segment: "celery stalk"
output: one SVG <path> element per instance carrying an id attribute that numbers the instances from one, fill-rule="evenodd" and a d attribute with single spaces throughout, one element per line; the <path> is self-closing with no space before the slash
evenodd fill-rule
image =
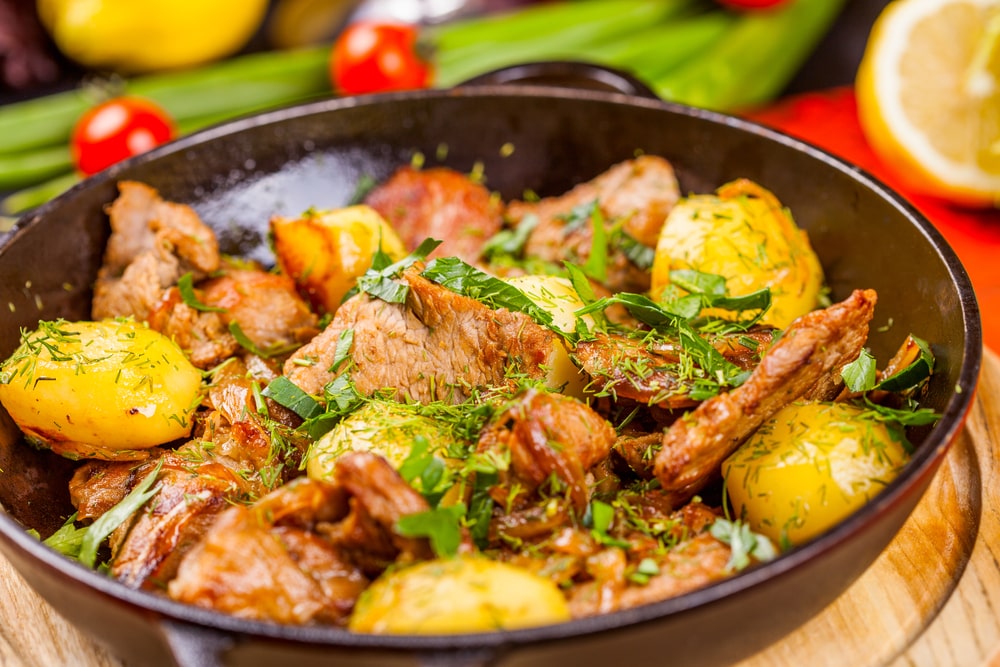
<path id="1" fill-rule="evenodd" d="M 0 201 L 0 215 L 7 216 L 14 216 L 19 215 L 46 202 L 64 192 L 80 180 L 80 176 L 74 172 L 68 172 L 8 195 Z"/>
<path id="2" fill-rule="evenodd" d="M 72 161 L 68 147 L 65 144 L 22 153 L 10 154 L 0 154 L 0 190 L 8 190 L 27 186 L 48 179 L 72 169 Z"/>
<path id="3" fill-rule="evenodd" d="M 691 6 L 691 0 L 666 0 L 662 2 L 636 2 L 608 3 L 597 0 L 585 0 L 571 3 L 559 3 L 555 6 L 578 8 L 593 4 L 601 6 L 607 13 L 567 25 L 559 25 L 555 30 L 550 23 L 547 32 L 537 35 L 529 31 L 520 35 L 508 35 L 504 32 L 464 47 L 446 48 L 439 46 L 436 59 L 436 85 L 444 87 L 455 85 L 471 77 L 499 67 L 530 61 L 558 59 L 590 60 L 589 54 L 592 48 L 614 41 L 630 39 L 633 35 L 650 26 L 662 23 L 688 10 Z M 446 44 L 448 40 L 440 37 L 440 44 Z"/>
<path id="4" fill-rule="evenodd" d="M 440 53 L 449 53 L 468 47 L 486 43 L 499 44 L 537 38 L 549 37 L 560 31 L 580 25 L 591 25 L 599 23 L 615 15 L 653 4 L 646 0 L 576 0 L 543 3 L 519 9 L 456 21 L 429 28 L 424 36 Z"/>
<path id="5" fill-rule="evenodd" d="M 735 15 L 728 12 L 716 11 L 683 18 L 648 27 L 625 40 L 609 42 L 590 49 L 588 59 L 594 62 L 609 65 L 628 70 L 643 80 L 652 80 L 696 57 L 723 37 L 737 20 Z"/>
<path id="6" fill-rule="evenodd" d="M 130 80 L 108 83 L 108 87 L 127 93 L 148 97 L 160 104 L 179 122 L 195 117 L 226 113 L 238 115 L 250 108 L 258 109 L 285 104 L 329 92 L 328 66 L 329 46 L 292 51 L 254 54 L 238 57 L 194 70 L 147 75 Z M 79 89 L 0 107 L 0 154 L 21 152 L 40 147 L 66 143 L 76 119 L 97 101 L 99 90 Z"/>
<path id="7" fill-rule="evenodd" d="M 722 111 L 736 111 L 770 101 L 785 87 L 831 26 L 847 0 L 790 0 L 775 10 L 746 13 L 714 47 L 682 66 L 652 82 L 653 91 L 665 99 Z"/>

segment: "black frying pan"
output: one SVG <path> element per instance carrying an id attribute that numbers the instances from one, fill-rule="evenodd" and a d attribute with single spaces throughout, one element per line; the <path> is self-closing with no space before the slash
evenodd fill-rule
<path id="1" fill-rule="evenodd" d="M 273 664 L 294 659 L 296 664 L 478 664 L 521 665 L 657 664 L 716 665 L 738 661 L 786 634 L 826 606 L 867 568 L 893 537 L 927 487 L 970 406 L 981 358 L 981 329 L 969 278 L 944 240 L 912 207 L 860 170 L 790 138 L 734 118 L 619 93 L 522 86 L 479 86 L 324 101 L 239 121 L 187 137 L 89 179 L 21 221 L 0 250 L 0 304 L 7 303 L 0 332 L 0 355 L 7 356 L 17 346 L 20 327 L 33 328 L 39 318 L 87 318 L 90 290 L 109 231 L 101 208 L 115 197 L 117 179 L 137 179 L 157 187 L 166 199 L 189 203 L 218 231 L 225 251 L 266 257 L 265 224 L 272 213 L 296 214 L 310 207 L 334 207 L 347 203 L 361 177 L 383 178 L 419 153 L 427 166 L 441 164 L 465 171 L 482 164 L 489 186 L 505 197 L 519 197 L 527 187 L 543 195 L 559 193 L 639 151 L 666 156 L 676 165 L 683 191 L 706 192 L 735 177 L 749 177 L 775 192 L 809 233 L 823 263 L 834 298 L 842 298 L 854 287 L 873 287 L 880 294 L 870 345 L 877 358 L 885 361 L 910 331 L 931 342 L 939 363 L 926 404 L 944 413 L 937 427 L 913 434 L 919 449 L 903 473 L 877 499 L 834 530 L 772 562 L 692 593 L 649 606 L 553 626 L 505 633 L 425 637 L 356 635 L 334 628 L 278 626 L 235 619 L 129 589 L 44 548 L 23 530 L 33 526 L 46 534 L 70 512 L 66 490 L 69 463 L 23 445 L 6 415 L 0 414 L 0 500 L 8 512 L 0 515 L 0 548 L 24 576 L 60 613 L 135 665 Z"/>

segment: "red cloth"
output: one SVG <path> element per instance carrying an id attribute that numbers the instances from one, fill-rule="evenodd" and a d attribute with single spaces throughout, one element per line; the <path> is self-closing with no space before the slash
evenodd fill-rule
<path id="1" fill-rule="evenodd" d="M 783 99 L 771 106 L 744 114 L 748 118 L 778 129 L 818 146 L 868 171 L 902 195 L 934 224 L 953 248 L 971 278 L 982 314 L 985 345 L 1000 353 L 1000 210 L 978 210 L 960 209 L 930 198 L 909 192 L 870 148 L 861 130 L 853 88 L 848 86 L 817 93 L 806 93 Z"/>

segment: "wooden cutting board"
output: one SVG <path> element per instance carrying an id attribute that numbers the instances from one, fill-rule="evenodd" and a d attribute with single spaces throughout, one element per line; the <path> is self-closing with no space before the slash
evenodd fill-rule
<path id="1" fill-rule="evenodd" d="M 964 430 L 947 457 L 927 493 L 897 537 L 862 577 L 828 608 L 783 641 L 740 663 L 737 667 L 843 667 L 1000 667 L 1000 462 L 1000 358 L 987 351 L 977 396 Z M 6 561 L 0 557 L 0 665 L 7 667 L 64 666 L 85 667 L 122 667 L 122 663 L 66 622 L 30 589 Z"/>

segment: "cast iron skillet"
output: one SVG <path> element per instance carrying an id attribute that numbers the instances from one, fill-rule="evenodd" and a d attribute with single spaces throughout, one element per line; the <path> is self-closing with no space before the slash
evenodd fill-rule
<path id="1" fill-rule="evenodd" d="M 419 154 L 427 166 L 443 164 L 466 172 L 481 165 L 490 188 L 511 199 L 529 188 L 542 195 L 559 193 L 642 151 L 673 160 L 684 192 L 707 192 L 731 179 L 748 176 L 775 192 L 808 231 L 823 263 L 834 298 L 843 298 L 854 287 L 876 288 L 880 296 L 869 346 L 883 362 L 910 331 L 931 342 L 939 363 L 926 404 L 944 414 L 937 427 L 913 435 L 919 446 L 908 468 L 877 499 L 834 530 L 770 563 L 693 593 L 644 607 L 549 627 L 502 633 L 427 637 L 358 635 L 332 628 L 275 626 L 217 614 L 130 589 L 47 550 L 23 529 L 30 526 L 47 535 L 70 512 L 65 485 L 71 464 L 23 445 L 8 417 L 0 411 L 0 503 L 0 548 L 31 585 L 61 613 L 134 665 L 270 664 L 291 659 L 297 664 L 440 665 L 664 664 L 717 665 L 735 662 L 778 639 L 822 609 L 861 574 L 891 540 L 925 490 L 969 408 L 981 359 L 981 328 L 974 294 L 965 271 L 941 236 L 916 211 L 868 175 L 811 146 L 736 118 L 614 92 L 519 85 L 485 86 L 322 101 L 227 124 L 180 140 L 99 174 L 23 219 L 0 249 L 0 304 L 7 304 L 0 330 L 0 356 L 7 357 L 18 343 L 20 327 L 33 328 L 39 318 L 87 318 L 90 289 L 109 233 L 102 207 L 115 198 L 117 179 L 136 179 L 157 187 L 166 199 L 189 203 L 218 231 L 225 251 L 269 259 L 264 240 L 269 215 L 345 205 L 363 177 L 381 179 Z"/>

